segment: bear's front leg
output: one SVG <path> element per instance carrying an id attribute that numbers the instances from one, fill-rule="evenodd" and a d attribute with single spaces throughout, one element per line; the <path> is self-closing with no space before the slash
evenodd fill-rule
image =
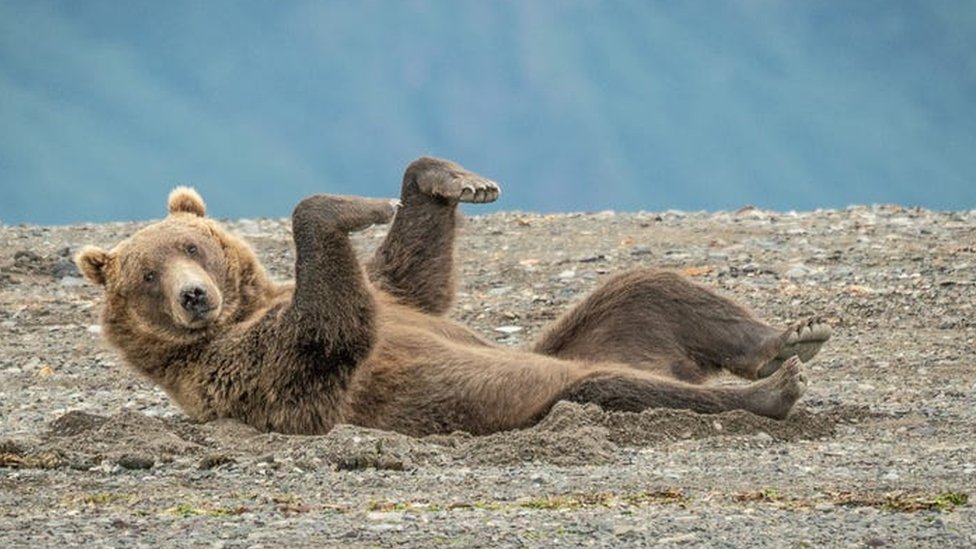
<path id="1" fill-rule="evenodd" d="M 328 432 L 336 423 L 344 421 L 347 410 L 346 392 L 356 367 L 368 358 L 376 339 L 376 306 L 372 293 L 349 241 L 348 232 L 364 228 L 371 224 L 389 222 L 397 206 L 388 200 L 322 195 L 305 198 L 292 214 L 293 236 L 296 250 L 295 285 L 290 303 L 270 308 L 262 318 L 247 324 L 245 329 L 223 344 L 234 346 L 235 361 L 223 364 L 219 374 L 223 386 L 227 388 L 234 406 L 225 413 L 260 429 L 288 433 L 319 434 Z M 215 360 L 220 362 L 224 353 L 216 353 Z"/>
<path id="2" fill-rule="evenodd" d="M 296 248 L 295 287 L 292 304 L 286 322 L 298 346 L 323 364 L 314 365 L 319 368 L 351 366 L 367 356 L 373 344 L 375 304 L 362 270 L 348 238 L 348 232 L 363 229 L 372 224 L 389 222 L 396 210 L 396 202 L 387 200 L 327 195 L 316 195 L 304 199 L 295 209 L 293 215 L 293 236 Z"/>
<path id="3" fill-rule="evenodd" d="M 360 231 L 372 225 L 389 223 L 400 205 L 398 200 L 352 196 L 317 194 L 305 198 L 296 207 L 292 215 L 294 237 L 298 239 L 305 226 L 315 226 L 322 229 L 332 229 L 345 233 Z M 312 229 L 312 236 L 316 229 Z"/>

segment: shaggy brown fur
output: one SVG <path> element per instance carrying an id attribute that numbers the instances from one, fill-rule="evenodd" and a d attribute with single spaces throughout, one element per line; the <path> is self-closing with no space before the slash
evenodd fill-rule
<path id="1" fill-rule="evenodd" d="M 405 170 L 400 201 L 321 195 L 305 198 L 292 213 L 296 259 L 294 285 L 273 284 L 250 248 L 205 215 L 204 201 L 191 189 L 177 187 L 169 197 L 169 217 L 139 231 L 109 251 L 86 246 L 76 260 L 88 280 L 105 287 L 104 334 L 130 365 L 164 389 L 194 419 L 236 418 L 260 429 L 291 433 L 325 433 L 340 421 L 416 435 L 464 430 L 476 434 L 526 427 L 539 420 L 560 399 L 597 403 L 609 409 L 684 408 L 702 412 L 742 409 L 774 418 L 785 418 L 804 388 L 800 359 L 810 359 L 830 334 L 824 324 L 810 320 L 783 330 L 772 329 L 732 302 L 673 274 L 640 269 L 613 277 L 554 323 L 528 351 L 495 346 L 465 327 L 441 316 L 451 305 L 454 288 L 454 241 L 458 202 L 492 202 L 500 194 L 497 184 L 447 161 L 421 157 Z M 358 263 L 347 234 L 393 218 L 389 234 L 365 268 Z M 709 386 L 700 384 L 722 368 L 755 382 L 736 386 Z"/>

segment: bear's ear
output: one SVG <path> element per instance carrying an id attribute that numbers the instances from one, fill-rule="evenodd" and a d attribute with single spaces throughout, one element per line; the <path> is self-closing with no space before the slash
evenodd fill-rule
<path id="1" fill-rule="evenodd" d="M 105 269 L 110 258 L 109 252 L 94 246 L 84 246 L 75 257 L 75 262 L 82 274 L 90 281 L 98 285 L 103 286 L 107 283 Z"/>
<path id="2" fill-rule="evenodd" d="M 194 189 L 184 186 L 178 186 L 169 194 L 168 203 L 168 210 L 170 214 L 181 213 L 190 213 L 200 217 L 204 217 L 206 209 L 205 204 L 202 198 Z"/>

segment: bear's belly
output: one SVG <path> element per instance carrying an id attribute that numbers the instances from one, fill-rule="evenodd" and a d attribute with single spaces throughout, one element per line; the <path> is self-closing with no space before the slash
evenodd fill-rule
<path id="1" fill-rule="evenodd" d="M 358 368 L 350 388 L 348 422 L 366 427 L 393 430 L 417 436 L 462 430 L 476 435 L 524 427 L 534 423 L 568 387 L 582 376 L 584 369 L 578 364 L 518 350 L 495 347 L 471 332 L 469 337 L 445 337 L 443 331 L 401 325 L 382 332 L 376 348 L 368 360 Z"/>

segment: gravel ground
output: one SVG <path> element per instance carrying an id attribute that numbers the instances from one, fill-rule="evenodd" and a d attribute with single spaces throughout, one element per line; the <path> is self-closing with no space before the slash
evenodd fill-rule
<path id="1" fill-rule="evenodd" d="M 664 409 L 629 415 L 561 402 L 538 427 L 477 438 L 463 433 L 419 439 L 342 425 L 325 437 L 261 434 L 233 422 L 190 424 L 162 393 L 125 369 L 98 336 L 99 291 L 81 280 L 69 258 L 82 244 L 112 245 L 139 227 L 131 223 L 54 227 L 0 225 L 0 546 L 214 546 L 218 547 L 331 546 L 566 546 L 855 547 L 973 546 L 976 542 L 976 511 L 970 502 L 976 477 L 976 374 L 972 357 L 976 334 L 976 211 L 946 212 L 879 206 L 782 214 L 746 208 L 738 212 L 537 215 L 504 213 L 468 218 L 460 245 L 462 284 L 454 315 L 505 345 L 520 345 L 607 274 L 639 265 L 675 269 L 753 308 L 774 325 L 819 313 L 834 327 L 834 338 L 807 367 L 809 389 L 791 418 L 780 423 L 737 412 L 709 416 Z M 293 258 L 287 220 L 228 221 L 251 241 L 274 276 L 288 279 Z M 376 245 L 386 229 L 376 226 L 354 237 L 364 254 Z"/>

